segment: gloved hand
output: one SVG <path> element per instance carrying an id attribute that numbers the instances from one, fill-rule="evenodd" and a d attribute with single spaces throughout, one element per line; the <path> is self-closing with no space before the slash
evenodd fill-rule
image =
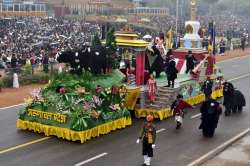
<path id="1" fill-rule="evenodd" d="M 153 150 L 156 146 L 155 144 L 152 144 L 152 145 Z"/>
<path id="2" fill-rule="evenodd" d="M 140 139 L 137 139 L 136 143 L 139 144 L 140 143 Z"/>

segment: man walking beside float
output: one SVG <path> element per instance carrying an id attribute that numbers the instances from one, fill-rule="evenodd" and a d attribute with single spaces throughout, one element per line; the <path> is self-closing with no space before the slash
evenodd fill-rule
<path id="1" fill-rule="evenodd" d="M 154 118 L 153 117 L 152 115 L 148 115 L 146 118 L 147 122 L 143 125 L 142 131 L 139 138 L 136 140 L 137 144 L 141 143 L 140 142 L 141 139 L 142 141 L 142 154 L 144 158 L 144 161 L 143 166 L 150 166 L 151 160 L 153 156 L 153 149 L 155 148 L 156 132 L 156 128 L 153 123 Z"/>

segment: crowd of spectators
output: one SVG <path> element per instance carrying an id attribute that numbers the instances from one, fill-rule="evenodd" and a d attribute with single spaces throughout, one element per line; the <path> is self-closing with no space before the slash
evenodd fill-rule
<path id="1" fill-rule="evenodd" d="M 54 62 L 57 53 L 66 49 L 78 48 L 82 43 L 90 43 L 93 36 L 97 33 L 101 34 L 102 29 L 101 26 L 95 23 L 87 23 L 83 21 L 71 20 L 63 18 L 58 19 L 52 18 L 45 18 L 47 19 L 26 17 L 27 18 L 0 18 L 0 68 L 10 69 L 17 68 L 29 62 L 34 66 L 39 63 L 45 64 L 45 72 L 48 72 L 47 68 L 47 64 Z M 209 23 L 214 21 L 216 25 L 216 32 L 217 36 L 222 36 L 228 39 L 235 38 L 242 38 L 243 34 L 247 35 L 250 30 L 250 19 L 248 18 L 230 15 L 220 15 L 216 16 L 198 16 L 197 18 L 203 28 L 208 29 Z M 148 19 L 151 21 L 144 23 L 150 26 L 155 27 L 165 33 L 171 28 L 175 31 L 175 17 L 171 16 L 165 17 L 153 16 Z M 136 28 L 136 26 L 132 28 L 141 35 L 145 35 L 149 33 L 153 36 L 158 34 L 143 28 Z M 185 34 L 184 22 L 189 18 L 182 18 L 178 25 L 180 34 Z M 222 42 L 220 42 L 222 46 L 226 45 Z"/>
<path id="2" fill-rule="evenodd" d="M 222 36 L 226 37 L 237 38 L 241 38 L 243 34 L 244 33 L 248 33 L 250 30 L 250 18 L 245 17 L 241 16 L 228 15 L 224 14 L 226 15 L 208 16 L 197 16 L 197 20 L 201 23 L 201 27 L 207 30 L 208 30 L 210 22 L 214 21 L 216 28 L 216 35 L 222 37 Z M 157 28 L 162 31 L 168 31 L 171 27 L 174 31 L 175 30 L 176 22 L 176 17 L 174 16 L 168 16 L 164 17 L 160 16 L 152 16 L 149 23 L 144 23 Z M 189 18 L 190 17 L 186 17 L 182 18 L 179 18 L 178 23 L 178 29 L 179 33 L 183 35 L 185 32 L 185 23 Z"/>
<path id="3" fill-rule="evenodd" d="M 247 33 L 250 29 L 250 19 L 245 17 L 229 15 L 219 15 L 217 16 L 199 16 L 198 19 L 203 27 L 208 28 L 208 24 L 213 21 L 215 22 L 217 36 L 223 36 L 227 37 L 229 35 L 234 38 L 238 38 L 242 37 L 243 33 Z"/>
<path id="4" fill-rule="evenodd" d="M 15 70 L 28 62 L 33 66 L 37 64 L 42 63 L 45 67 L 45 72 L 49 72 L 48 71 L 47 65 L 54 62 L 57 53 L 63 50 L 67 49 L 71 49 L 77 47 L 81 44 L 90 42 L 95 33 L 100 33 L 100 26 L 97 24 L 92 24 L 81 21 L 76 21 L 64 19 L 59 19 L 49 18 L 45 19 L 39 18 L 25 18 L 6 18 L 0 19 L 0 67 L 2 68 Z"/>

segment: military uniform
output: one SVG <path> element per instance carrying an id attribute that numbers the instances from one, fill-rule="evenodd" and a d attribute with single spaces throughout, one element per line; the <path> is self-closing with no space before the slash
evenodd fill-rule
<path id="1" fill-rule="evenodd" d="M 137 141 L 138 144 L 140 139 L 141 141 L 142 139 L 142 154 L 144 157 L 144 162 L 143 166 L 150 166 L 150 162 L 152 157 L 153 157 L 153 150 L 155 146 L 156 134 L 156 129 L 154 125 L 153 126 L 152 121 L 148 122 L 143 125 L 142 131 L 138 140 Z"/>

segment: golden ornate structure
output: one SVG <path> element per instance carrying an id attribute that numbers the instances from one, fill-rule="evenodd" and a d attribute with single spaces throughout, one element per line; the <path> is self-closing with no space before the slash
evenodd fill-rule
<path id="1" fill-rule="evenodd" d="M 196 19 L 196 0 L 191 0 L 191 21 L 195 21 Z"/>
<path id="2" fill-rule="evenodd" d="M 187 25 L 186 28 L 186 33 L 188 34 L 192 34 L 193 32 L 193 27 L 191 25 Z"/>
<path id="3" fill-rule="evenodd" d="M 139 39 L 139 36 L 135 33 L 131 32 L 131 30 L 127 31 L 117 32 L 115 33 L 117 45 L 118 47 L 133 48 L 145 48 L 147 47 L 149 43 L 143 40 Z"/>

